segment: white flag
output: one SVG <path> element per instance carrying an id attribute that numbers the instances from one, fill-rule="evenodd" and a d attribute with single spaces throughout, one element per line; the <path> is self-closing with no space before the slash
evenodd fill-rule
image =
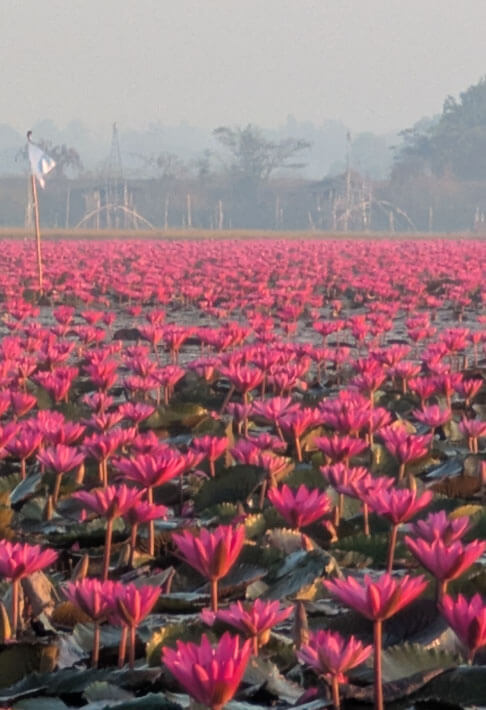
<path id="1" fill-rule="evenodd" d="M 37 178 L 39 185 L 43 188 L 45 188 L 45 183 L 44 176 L 48 174 L 56 165 L 55 161 L 43 151 L 40 147 L 29 140 L 28 145 L 28 151 L 32 174 Z"/>

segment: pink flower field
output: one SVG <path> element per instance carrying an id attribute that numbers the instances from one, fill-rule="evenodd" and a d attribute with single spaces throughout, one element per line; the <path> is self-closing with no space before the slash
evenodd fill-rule
<path id="1" fill-rule="evenodd" d="M 486 683 L 486 240 L 280 240 L 267 238 L 242 240 L 46 241 L 43 245 L 44 289 L 39 294 L 34 246 L 30 241 L 2 240 L 0 259 L 0 707 L 43 710 L 130 708 L 177 710 L 200 707 L 218 710 L 353 708 L 457 708 L 485 704 Z"/>

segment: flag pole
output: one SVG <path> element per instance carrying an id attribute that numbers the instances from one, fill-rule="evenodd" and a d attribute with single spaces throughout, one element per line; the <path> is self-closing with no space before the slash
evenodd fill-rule
<path id="1" fill-rule="evenodd" d="M 31 183 L 34 218 L 35 230 L 37 265 L 38 275 L 39 293 L 41 297 L 43 294 L 43 269 L 42 260 L 41 241 L 40 228 L 39 209 L 36 179 L 33 171 L 31 169 Z M 28 130 L 27 139 L 30 143 L 32 132 Z"/>

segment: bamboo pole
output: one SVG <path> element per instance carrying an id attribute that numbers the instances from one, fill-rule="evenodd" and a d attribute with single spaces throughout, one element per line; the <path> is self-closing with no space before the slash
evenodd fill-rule
<path id="1" fill-rule="evenodd" d="M 32 173 L 31 178 L 31 182 L 33 203 L 34 219 L 35 228 L 36 246 L 37 265 L 38 273 L 39 293 L 43 296 L 43 269 L 42 262 L 41 241 L 40 228 L 39 211 L 37 189 L 35 176 Z"/>

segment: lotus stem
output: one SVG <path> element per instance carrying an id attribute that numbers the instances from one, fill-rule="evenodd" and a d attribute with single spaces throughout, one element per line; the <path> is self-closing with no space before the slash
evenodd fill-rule
<path id="1" fill-rule="evenodd" d="M 130 545 L 129 566 L 133 567 L 134 558 L 136 547 L 137 536 L 138 530 L 138 524 L 134 523 L 131 529 L 130 540 Z"/>
<path id="2" fill-rule="evenodd" d="M 52 501 L 54 506 L 58 504 L 57 503 L 59 497 L 62 479 L 62 473 L 57 471 L 56 475 L 55 480 L 52 497 Z"/>
<path id="3" fill-rule="evenodd" d="M 148 524 L 148 531 L 149 535 L 148 542 L 148 554 L 153 558 L 155 554 L 155 520 L 150 520 Z M 150 505 L 153 505 L 153 488 L 148 486 L 147 491 L 147 500 Z"/>
<path id="4" fill-rule="evenodd" d="M 342 517 L 344 508 L 344 494 L 340 493 L 339 493 L 338 499 L 339 517 L 340 518 Z"/>
<path id="5" fill-rule="evenodd" d="M 16 639 L 18 630 L 19 601 L 20 589 L 20 580 L 15 578 L 12 582 L 12 638 Z"/>
<path id="6" fill-rule="evenodd" d="M 363 511 L 364 531 L 364 535 L 368 537 L 370 536 L 369 515 L 369 510 L 367 502 L 363 502 Z"/>
<path id="7" fill-rule="evenodd" d="M 388 574 L 391 574 L 393 566 L 395 549 L 397 540 L 398 525 L 392 525 L 391 530 L 388 550 L 387 561 L 387 566 L 386 570 Z"/>
<path id="8" fill-rule="evenodd" d="M 263 510 L 266 493 L 268 485 L 268 481 L 266 476 L 262 482 L 260 490 L 259 503 L 259 510 L 261 511 Z"/>
<path id="9" fill-rule="evenodd" d="M 113 518 L 109 517 L 107 521 L 105 537 L 105 546 L 103 564 L 103 576 L 102 578 L 104 582 L 108 579 L 110 558 L 111 554 L 112 537 L 113 525 Z"/>
<path id="10" fill-rule="evenodd" d="M 94 627 L 93 643 L 92 652 L 92 668 L 97 668 L 99 663 L 100 641 L 100 626 L 98 621 L 96 621 Z"/>
<path id="11" fill-rule="evenodd" d="M 215 614 L 218 610 L 218 579 L 211 579 L 210 582 L 211 604 L 211 609 Z"/>
<path id="12" fill-rule="evenodd" d="M 259 649 L 258 636 L 259 635 L 254 635 L 252 638 L 253 652 L 253 654 L 256 658 L 258 655 Z"/>
<path id="13" fill-rule="evenodd" d="M 447 581 L 445 580 L 441 580 L 437 579 L 436 584 L 436 602 L 438 606 L 442 600 L 443 596 L 446 594 L 447 588 Z"/>
<path id="14" fill-rule="evenodd" d="M 297 457 L 298 462 L 302 462 L 302 450 L 300 441 L 299 437 L 295 434 L 294 439 Z"/>
<path id="15" fill-rule="evenodd" d="M 335 710 L 340 710 L 340 699 L 339 684 L 337 676 L 333 674 L 331 683 L 332 699 Z"/>
<path id="16" fill-rule="evenodd" d="M 136 628 L 133 624 L 129 628 L 129 637 L 130 641 L 129 646 L 129 665 L 132 670 L 135 663 L 135 656 L 136 634 Z"/>
<path id="17" fill-rule="evenodd" d="M 383 699 L 382 674 L 382 660 L 381 656 L 382 640 L 382 620 L 374 620 L 374 675 L 375 697 L 375 710 L 384 710 Z"/>
<path id="18" fill-rule="evenodd" d="M 398 481 L 402 481 L 405 475 L 406 465 L 404 462 L 400 463 L 398 474 Z"/>

